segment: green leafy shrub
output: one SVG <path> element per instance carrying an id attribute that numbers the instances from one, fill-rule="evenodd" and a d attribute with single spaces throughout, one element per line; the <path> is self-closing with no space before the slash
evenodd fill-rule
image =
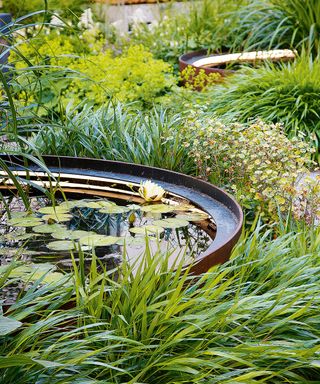
<path id="1" fill-rule="evenodd" d="M 53 112 L 57 113 L 64 110 L 68 104 L 78 105 L 85 100 L 92 105 L 100 105 L 105 104 L 112 98 L 125 102 L 138 101 L 143 105 L 152 103 L 172 87 L 176 83 L 170 65 L 160 60 L 155 60 L 152 55 L 141 46 L 133 46 L 120 56 L 114 58 L 110 50 L 104 51 L 103 46 L 103 37 L 95 30 L 83 31 L 80 37 L 68 36 L 52 31 L 47 35 L 41 35 L 18 45 L 19 55 L 11 55 L 11 62 L 15 65 L 14 82 L 14 88 L 20 103 L 25 105 L 36 104 L 37 115 L 47 115 Z M 25 60 L 19 59 L 22 54 L 33 66 L 27 65 Z"/>
<path id="2" fill-rule="evenodd" d="M 288 211 L 296 194 L 295 184 L 299 175 L 307 171 L 307 167 L 311 165 L 310 150 L 307 144 L 297 138 L 290 140 L 284 135 L 282 128 L 279 124 L 269 125 L 259 121 L 246 126 L 238 123 L 225 124 L 218 120 L 209 118 L 199 119 L 195 115 L 190 117 L 184 131 L 185 137 L 184 147 L 188 148 L 191 157 L 195 160 L 199 175 L 209 179 L 214 183 L 225 187 L 234 193 L 242 204 L 248 209 L 260 210 L 268 218 L 277 216 L 277 210 L 279 206 L 281 211 Z"/>
<path id="3" fill-rule="evenodd" d="M 83 382 L 99 384 L 142 383 L 154 384 L 203 383 L 267 382 L 273 384 L 288 382 L 295 384 L 317 381 L 319 376 L 319 337 L 318 316 L 320 308 L 319 287 L 320 260 L 319 231 L 306 229 L 298 234 L 286 233 L 274 240 L 270 240 L 270 233 L 261 233 L 258 228 L 253 235 L 240 243 L 235 250 L 231 262 L 214 268 L 192 284 L 181 266 L 167 270 L 167 255 L 146 253 L 139 258 L 145 269 L 135 269 L 133 278 L 132 268 L 124 264 L 121 270 L 121 283 L 112 281 L 106 272 L 97 273 L 94 263 L 86 280 L 76 268 L 69 281 L 57 280 L 45 285 L 40 277 L 1 320 L 12 326 L 12 331 L 0 337 L 0 381 L 7 384 L 22 383 L 70 383 Z M 0 281 L 1 287 L 17 280 L 14 276 L 14 265 L 9 265 Z"/>
<path id="4" fill-rule="evenodd" d="M 29 14 L 28 20 L 35 17 L 31 13 L 42 11 L 46 9 L 56 12 L 59 11 L 65 16 L 67 15 L 70 16 L 75 13 L 78 14 L 82 11 L 83 7 L 91 2 L 91 0 L 5 0 L 3 3 L 3 11 L 7 12 L 12 14 L 14 18 L 18 18 Z M 42 15 L 49 19 L 50 19 L 51 15 L 47 14 L 48 15 Z"/>
<path id="5" fill-rule="evenodd" d="M 246 69 L 227 79 L 224 84 L 215 87 L 207 97 L 212 100 L 210 110 L 230 118 L 243 122 L 256 117 L 269 122 L 282 122 L 286 133 L 290 137 L 300 135 L 316 149 L 316 155 L 319 159 L 318 155 L 320 134 L 320 100 L 318 96 L 320 92 L 320 64 L 317 60 L 311 61 L 307 56 L 303 56 L 294 63 L 279 65 L 272 65 L 255 69 Z"/>
<path id="6" fill-rule="evenodd" d="M 204 69 L 199 69 L 198 74 L 195 68 L 191 66 L 187 66 L 181 73 L 180 78 L 183 84 L 187 89 L 194 90 L 200 90 L 198 91 L 204 90 L 209 87 L 220 81 L 222 76 L 218 73 L 211 73 L 207 75 Z"/>

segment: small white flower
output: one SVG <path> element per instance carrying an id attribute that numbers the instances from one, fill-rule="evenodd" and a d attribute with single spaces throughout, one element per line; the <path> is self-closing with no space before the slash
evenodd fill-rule
<path id="1" fill-rule="evenodd" d="M 93 14 L 91 8 L 88 8 L 81 14 L 79 24 L 78 22 L 78 27 L 80 28 L 91 29 L 94 27 Z"/>
<path id="2" fill-rule="evenodd" d="M 64 27 L 65 25 L 64 21 L 59 18 L 59 16 L 55 14 L 53 14 L 50 21 L 50 26 L 55 27 L 55 26 Z"/>
<path id="3" fill-rule="evenodd" d="M 140 195 L 146 202 L 157 201 L 161 200 L 165 192 L 165 190 L 160 186 L 153 182 L 149 180 L 148 180 L 144 182 L 143 182 L 140 187 L 138 191 Z"/>

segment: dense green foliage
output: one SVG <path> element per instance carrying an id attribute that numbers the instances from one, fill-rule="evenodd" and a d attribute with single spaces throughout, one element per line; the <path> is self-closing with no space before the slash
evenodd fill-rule
<path id="1" fill-rule="evenodd" d="M 19 53 L 11 56 L 11 61 L 15 66 L 16 78 L 15 76 L 14 90 L 19 101 L 22 105 L 35 107 L 38 115 L 46 116 L 52 112 L 63 113 L 68 104 L 79 105 L 82 101 L 92 105 L 103 105 L 113 98 L 122 101 L 139 101 L 143 104 L 150 103 L 170 89 L 175 83 L 170 65 L 162 61 L 154 59 L 151 54 L 141 46 L 132 46 L 120 56 L 114 58 L 110 50 L 104 50 L 103 35 L 96 29 L 84 31 L 78 36 L 70 36 L 50 30 L 48 36 L 43 33 L 31 40 L 17 42 Z"/>
<path id="2" fill-rule="evenodd" d="M 165 253 L 147 248 L 133 267 L 126 260 L 114 271 L 108 271 L 93 252 L 90 270 L 85 270 L 84 255 L 71 256 L 73 266 L 70 273 L 61 273 L 51 265 L 34 264 L 22 260 L 18 253 L 10 263 L 0 255 L 0 291 L 19 285 L 23 288 L 16 303 L 9 308 L 0 304 L 0 383 L 11 384 L 154 384 L 317 383 L 320 377 L 319 312 L 320 232 L 313 226 L 319 216 L 320 180 L 297 183 L 302 174 L 315 165 L 310 160 L 311 152 L 319 160 L 320 66 L 318 61 L 320 1 L 316 0 L 203 0 L 189 3 L 189 11 L 174 11 L 175 3 L 170 4 L 157 23 L 132 25 L 130 33 L 120 36 L 113 30 L 107 35 L 93 22 L 86 26 L 78 24 L 78 16 L 86 1 L 48 0 L 49 13 L 43 12 L 45 0 L 18 1 L 4 0 L 4 7 L 16 16 L 39 11 L 41 15 L 24 19 L 50 21 L 53 12 L 68 19 L 58 25 L 30 25 L 21 29 L 21 20 L 14 25 L 9 72 L 0 72 L 2 91 L 0 96 L 1 150 L 11 155 L 18 154 L 41 164 L 33 155 L 46 154 L 92 157 L 132 162 L 176 170 L 205 179 L 226 189 L 237 197 L 248 216 L 240 243 L 234 249 L 231 261 L 216 267 L 196 279 L 190 277 L 181 264 L 168 268 L 171 249 Z M 300 57 L 291 64 L 262 65 L 258 68 L 243 68 L 220 84 L 200 74 L 196 85 L 214 85 L 201 93 L 177 87 L 177 57 L 186 51 L 204 48 L 214 52 L 234 51 L 276 47 L 297 49 Z M 26 208 L 30 206 L 27 185 L 33 182 L 15 176 L 0 158 L 0 168 L 7 172 Z M 54 201 L 55 193 L 38 187 Z M 1 209 L 8 209 L 0 194 Z M 259 220 L 267 221 L 269 226 L 261 226 Z M 188 80 L 192 74 L 186 71 L 184 80 Z"/>
<path id="3" fill-rule="evenodd" d="M 141 262 L 144 268 L 138 270 L 134 279 L 124 263 L 120 282 L 113 282 L 106 273 L 97 273 L 94 262 L 87 282 L 81 279 L 81 266 L 76 269 L 75 284 L 57 280 L 38 289 L 41 277 L 15 305 L 8 316 L 21 322 L 13 326 L 14 331 L 1 338 L 0 349 L 1 362 L 0 378 L 7 384 L 19 382 L 30 383 L 73 383 L 77 382 L 96 383 L 208 383 L 263 382 L 274 383 L 285 382 L 298 383 L 315 380 L 319 377 L 319 329 L 317 320 L 320 306 L 316 277 L 319 273 L 319 232 L 305 230 L 297 234 L 292 233 L 284 234 L 275 240 L 270 240 L 269 233 L 261 234 L 258 228 L 251 237 L 243 240 L 234 252 L 232 262 L 215 268 L 190 285 L 186 284 L 189 279 L 179 266 L 175 272 L 167 269 L 165 256 L 145 254 Z M 1 285 L 12 281 L 9 270 Z M 62 305 L 72 302 L 75 308 L 67 309 Z"/>
<path id="4" fill-rule="evenodd" d="M 282 122 L 285 130 L 289 137 L 301 136 L 315 148 L 318 156 L 319 142 L 319 124 L 320 102 L 319 96 L 320 88 L 320 65 L 318 60 L 312 61 L 307 56 L 303 56 L 292 64 L 274 65 L 265 66 L 258 69 L 245 69 L 228 79 L 223 85 L 215 87 L 210 94 L 211 104 L 210 109 L 229 118 L 244 122 L 257 117 L 270 122 Z"/>

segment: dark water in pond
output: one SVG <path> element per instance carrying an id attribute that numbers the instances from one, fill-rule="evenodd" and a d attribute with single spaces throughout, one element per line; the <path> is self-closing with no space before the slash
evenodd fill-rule
<path id="1" fill-rule="evenodd" d="M 32 198 L 33 214 L 20 213 L 23 209 L 21 202 L 17 199 L 7 203 L 13 216 L 9 219 L 3 205 L 0 227 L 0 265 L 9 262 L 18 252 L 21 259 L 35 263 L 51 262 L 66 270 L 71 267 L 70 250 L 77 258 L 80 247 L 84 254 L 89 265 L 93 250 L 109 269 L 121 262 L 125 248 L 128 259 L 132 264 L 144 252 L 147 235 L 151 250 L 156 251 L 159 245 L 163 251 L 172 250 L 171 263 L 180 257 L 184 257 L 186 263 L 191 261 L 198 255 L 207 249 L 215 235 L 214 224 L 210 218 L 203 212 L 194 207 L 184 203 L 165 204 L 161 203 L 144 205 L 128 204 L 122 200 L 93 199 L 71 200 L 69 202 L 57 201 L 55 207 L 50 207 L 48 200 L 41 198 Z"/>

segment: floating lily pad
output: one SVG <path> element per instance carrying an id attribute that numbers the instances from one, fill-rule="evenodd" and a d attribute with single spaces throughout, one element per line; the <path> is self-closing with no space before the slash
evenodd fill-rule
<path id="1" fill-rule="evenodd" d="M 178 228 L 186 226 L 190 225 L 188 224 L 190 223 L 186 220 L 175 218 L 166 218 L 168 219 L 157 220 L 153 222 L 153 225 L 158 226 L 165 228 Z"/>
<path id="2" fill-rule="evenodd" d="M 83 199 L 85 200 L 76 201 L 78 202 L 75 205 L 75 206 L 80 208 L 81 207 L 85 208 L 98 209 L 106 207 L 115 206 L 117 206 L 115 202 L 108 201 L 104 200 L 97 201 L 87 200 Z"/>
<path id="3" fill-rule="evenodd" d="M 172 212 L 176 210 L 176 207 L 171 205 L 165 204 L 153 204 L 151 205 L 141 206 L 140 210 L 144 212 L 161 213 L 167 213 Z"/>
<path id="4" fill-rule="evenodd" d="M 33 229 L 34 232 L 39 233 L 52 233 L 59 230 L 66 230 L 66 227 L 62 225 L 55 223 L 53 224 L 44 224 L 37 226 L 36 225 Z"/>
<path id="5" fill-rule="evenodd" d="M 64 251 L 73 250 L 75 249 L 75 245 L 73 241 L 67 240 L 63 240 L 59 241 L 54 241 L 47 244 L 47 246 L 50 250 L 59 251 Z"/>
<path id="6" fill-rule="evenodd" d="M 0 248 L 0 255 L 8 256 L 9 257 L 13 257 L 17 255 L 35 255 L 40 253 L 40 252 L 29 250 L 19 247 L 15 248 L 9 247 L 2 247 L 4 248 Z"/>
<path id="7" fill-rule="evenodd" d="M 130 210 L 128 207 L 118 206 L 111 206 L 107 207 L 101 208 L 99 212 L 101 213 L 110 214 L 119 214 L 127 212 Z"/>
<path id="8" fill-rule="evenodd" d="M 72 219 L 72 215 L 64 213 L 56 212 L 57 213 L 53 214 L 44 215 L 42 218 L 47 221 L 52 221 L 50 220 L 57 222 L 66 222 Z"/>
<path id="9" fill-rule="evenodd" d="M 34 281 L 41 279 L 43 283 L 49 283 L 61 280 L 63 278 L 67 279 L 67 275 L 55 271 L 54 265 L 50 263 L 39 263 L 35 264 L 31 263 L 30 264 L 26 264 L 19 266 L 15 268 L 10 271 L 10 277 L 17 278 L 27 282 Z M 0 275 L 6 272 L 7 266 L 0 266 Z"/>
<path id="10" fill-rule="evenodd" d="M 61 207 L 64 207 L 69 210 L 70 210 L 76 206 L 79 201 L 75 200 L 70 200 L 72 201 L 66 200 L 68 201 L 64 201 L 58 205 Z"/>
<path id="11" fill-rule="evenodd" d="M 73 231 L 75 230 L 60 229 L 60 230 L 55 231 L 51 234 L 53 238 L 60 239 L 66 239 L 75 240 L 91 235 L 95 235 L 95 232 L 89 231 L 77 230 Z"/>
<path id="12" fill-rule="evenodd" d="M 41 235 L 37 233 L 26 233 L 24 234 L 15 236 L 14 240 L 19 241 L 27 240 L 31 238 L 33 238 Z"/>
<path id="13" fill-rule="evenodd" d="M 130 228 L 129 231 L 133 233 L 139 234 L 143 234 L 144 235 L 149 232 L 149 233 L 158 234 L 162 233 L 164 230 L 162 227 L 154 225 L 145 225 L 145 226 Z"/>
<path id="14" fill-rule="evenodd" d="M 10 212 L 11 218 L 18 218 L 25 217 L 31 214 L 29 213 L 31 212 L 25 211 L 12 211 L 14 212 Z"/>
<path id="15" fill-rule="evenodd" d="M 39 209 L 38 212 L 45 214 L 53 215 L 57 214 L 68 213 L 69 211 L 69 209 L 65 206 L 58 205 L 53 207 L 53 206 L 44 207 Z"/>
<path id="16" fill-rule="evenodd" d="M 183 214 L 179 214 L 175 216 L 175 218 L 183 220 L 192 221 L 199 221 L 206 220 L 209 216 L 205 213 L 187 213 Z"/>
<path id="17" fill-rule="evenodd" d="M 12 218 L 8 220 L 7 221 L 8 224 L 17 227 L 31 227 L 39 225 L 43 223 L 43 220 L 40 218 L 36 217 L 32 215 L 27 215 L 29 216 L 22 217 Z"/>
<path id="18" fill-rule="evenodd" d="M 83 237 L 81 237 L 79 241 L 80 245 L 87 245 L 93 247 L 104 246 L 108 246 L 116 243 L 119 239 L 119 237 L 110 236 L 94 234 L 90 234 L 90 235 Z"/>

